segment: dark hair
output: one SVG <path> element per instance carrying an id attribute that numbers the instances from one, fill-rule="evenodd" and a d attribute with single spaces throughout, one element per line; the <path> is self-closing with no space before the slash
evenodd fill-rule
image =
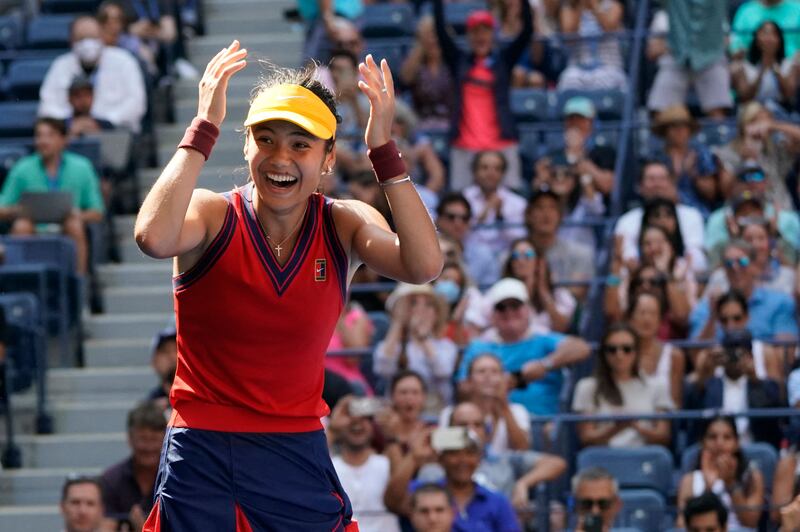
<path id="1" fill-rule="evenodd" d="M 745 315 L 749 315 L 748 301 L 744 294 L 740 291 L 736 290 L 731 290 L 721 296 L 717 301 L 715 309 L 718 315 L 723 306 L 730 303 L 737 303 L 743 310 Z"/>
<path id="2" fill-rule="evenodd" d="M 462 193 L 457 191 L 453 191 L 445 194 L 440 200 L 436 209 L 437 217 L 441 217 L 444 213 L 447 206 L 451 204 L 458 203 L 462 204 L 466 208 L 468 217 L 472 218 L 472 211 L 470 203 Z"/>
<path id="3" fill-rule="evenodd" d="M 700 443 L 701 448 L 698 454 L 695 469 L 700 469 L 701 465 L 702 451 L 702 447 L 705 440 L 712 425 L 716 423 L 723 423 L 730 428 L 738 444 L 739 441 L 739 435 L 734 416 L 718 415 L 705 422 L 703 428 Z M 741 449 L 741 447 L 737 447 L 734 455 L 737 460 L 736 479 L 739 481 L 750 480 L 745 478 L 748 468 L 748 462 Z"/>
<path id="4" fill-rule="evenodd" d="M 98 477 L 81 475 L 71 475 L 66 478 L 62 487 L 61 502 L 64 503 L 68 497 L 69 491 L 72 486 L 84 484 L 92 484 L 97 488 L 99 495 L 99 499 L 102 505 L 103 495 L 103 489 Z"/>
<path id="5" fill-rule="evenodd" d="M 67 134 L 67 130 L 65 121 L 57 118 L 49 117 L 40 117 L 36 119 L 34 126 L 34 130 L 41 125 L 46 125 L 57 131 L 61 136 L 65 137 Z"/>
<path id="6" fill-rule="evenodd" d="M 312 62 L 308 66 L 298 69 L 284 68 L 265 62 L 264 64 L 268 72 L 264 79 L 251 91 L 251 103 L 262 92 L 278 85 L 285 84 L 299 85 L 311 91 L 327 106 L 336 119 L 337 124 L 342 123 L 342 117 L 338 114 L 335 95 L 318 79 L 317 72 L 318 65 Z M 325 152 L 331 152 L 335 143 L 335 137 L 326 140 Z"/>
<path id="7" fill-rule="evenodd" d="M 637 334 L 631 326 L 623 322 L 613 324 L 608 327 L 600 343 L 599 350 L 594 369 L 594 375 L 596 382 L 596 388 L 594 396 L 594 404 L 599 407 L 600 398 L 604 398 L 610 405 L 623 406 L 623 400 L 621 392 L 613 377 L 611 368 L 607 360 L 605 353 L 608 340 L 612 335 L 622 332 L 626 332 L 632 336 L 634 341 L 635 357 L 634 361 L 633 374 L 635 377 L 639 377 L 639 338 Z"/>
<path id="8" fill-rule="evenodd" d="M 632 294 L 631 298 L 628 301 L 628 307 L 625 314 L 626 320 L 631 320 L 634 315 L 640 299 L 645 296 L 654 298 L 657 302 L 662 320 L 666 312 L 667 303 L 662 294 L 652 290 L 643 290 Z"/>
<path id="9" fill-rule="evenodd" d="M 167 422 L 162 409 L 152 401 L 146 401 L 141 403 L 128 413 L 127 422 L 127 427 L 128 431 L 142 428 L 157 431 L 165 431 L 167 426 Z"/>
<path id="10" fill-rule="evenodd" d="M 358 60 L 355 54 L 348 50 L 339 48 L 340 49 L 336 49 L 330 53 L 330 58 L 328 64 L 330 65 L 334 59 L 341 58 L 347 59 L 352 65 L 354 69 L 358 69 Z"/>
<path id="11" fill-rule="evenodd" d="M 477 355 L 469 362 L 467 370 L 467 377 L 471 377 L 475 363 L 479 360 L 485 358 L 489 358 L 495 360 L 503 371 L 503 363 L 499 356 L 494 353 L 490 352 L 482 352 Z"/>
<path id="12" fill-rule="evenodd" d="M 506 157 L 503 152 L 496 150 L 482 150 L 475 154 L 471 162 L 471 171 L 473 175 L 475 174 L 482 158 L 485 156 L 490 154 L 495 155 L 500 158 L 502 166 L 502 171 L 506 172 L 508 163 Z"/>
<path id="13" fill-rule="evenodd" d="M 776 63 L 779 64 L 785 59 L 785 40 L 783 30 L 773 20 L 766 20 L 752 33 L 753 37 L 747 53 L 747 61 L 755 66 L 760 63 L 762 59 L 762 51 L 757 42 L 757 33 L 766 26 L 769 25 L 773 26 L 778 36 L 779 43 L 776 55 Z"/>
<path id="14" fill-rule="evenodd" d="M 418 487 L 411 495 L 411 505 L 412 509 L 416 508 L 420 496 L 428 494 L 441 494 L 445 496 L 449 504 L 449 494 L 445 487 L 434 483 L 425 483 Z"/>
<path id="15" fill-rule="evenodd" d="M 414 378 L 418 380 L 423 390 L 423 392 L 427 392 L 427 386 L 422 376 L 417 372 L 413 370 L 407 369 L 403 369 L 394 374 L 391 379 L 389 388 L 390 392 L 390 395 L 394 393 L 395 389 L 401 380 L 409 377 Z"/>
<path id="16" fill-rule="evenodd" d="M 83 20 L 90 20 L 94 21 L 99 24 L 98 19 L 94 16 L 86 14 L 76 16 L 70 23 L 68 28 L 69 32 L 69 37 L 71 41 L 73 37 L 74 29 L 79 22 Z"/>
<path id="17" fill-rule="evenodd" d="M 669 301 L 666 295 L 666 277 L 653 266 L 645 264 L 640 264 L 632 273 L 627 295 L 628 301 L 632 300 L 641 288 L 642 280 L 641 280 L 643 272 L 649 269 L 656 270 L 657 274 L 656 282 L 654 285 L 654 290 L 650 289 L 649 291 L 656 291 L 665 302 L 665 311 L 669 313 Z"/>
<path id="18" fill-rule="evenodd" d="M 531 245 L 535 249 L 534 244 L 526 236 L 513 240 L 509 247 L 509 254 L 504 263 L 502 273 L 502 277 L 517 278 L 512 273 L 512 266 L 511 268 L 512 259 L 511 254 L 516 246 L 521 243 L 525 242 Z M 530 303 L 533 309 L 537 312 L 543 311 L 544 306 L 540 299 L 538 291 L 534 291 L 533 293 L 529 293 Z M 549 267 L 546 268 L 546 282 L 551 292 L 554 288 Z M 540 259 L 544 259 L 544 257 L 540 255 L 538 251 L 535 251 L 536 255 L 536 260 Z"/>
<path id="19" fill-rule="evenodd" d="M 641 162 L 639 178 L 639 182 L 642 181 L 646 173 L 647 168 L 654 165 L 662 166 L 667 169 L 668 173 L 670 174 L 672 173 L 669 167 L 663 160 L 655 159 L 646 159 Z"/>
<path id="20" fill-rule="evenodd" d="M 677 210 L 674 202 L 665 198 L 654 198 L 645 202 L 643 210 L 642 222 L 642 226 L 650 225 L 654 225 L 650 220 L 659 211 L 663 209 L 667 210 L 675 220 L 676 224 L 674 234 L 667 233 L 677 257 L 683 257 L 685 253 L 685 247 L 681 232 Z"/>
<path id="21" fill-rule="evenodd" d="M 716 514 L 717 518 L 717 522 L 720 527 L 724 527 L 727 523 L 728 517 L 728 511 L 725 506 L 717 495 L 710 491 L 705 491 L 700 495 L 687 500 L 683 512 L 685 526 L 689 529 L 691 526 L 691 521 L 693 517 L 712 512 Z"/>
<path id="22" fill-rule="evenodd" d="M 644 264 L 643 247 L 646 233 L 650 230 L 655 230 L 661 232 L 665 239 L 669 244 L 672 247 L 673 253 L 669 266 L 670 271 L 673 269 L 675 261 L 679 256 L 675 247 L 675 243 L 673 239 L 666 229 L 658 225 L 643 225 L 639 233 L 638 246 L 640 259 Z"/>
<path id="23" fill-rule="evenodd" d="M 125 6 L 119 0 L 105 0 L 98 5 L 96 19 L 101 25 L 107 21 L 107 16 L 105 12 L 109 7 L 117 7 L 122 13 L 123 28 L 127 28 L 131 22 L 130 16 Z"/>

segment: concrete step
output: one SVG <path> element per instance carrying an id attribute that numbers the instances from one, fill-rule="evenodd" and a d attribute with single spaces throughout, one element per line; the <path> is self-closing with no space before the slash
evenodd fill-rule
<path id="1" fill-rule="evenodd" d="M 295 66 L 300 62 L 303 43 L 303 35 L 287 32 L 270 34 L 258 32 L 252 33 L 236 33 L 236 36 L 244 48 L 248 49 L 250 63 L 254 63 L 259 59 L 269 59 L 276 64 L 284 66 Z M 194 61 L 195 65 L 202 65 L 203 70 L 207 62 L 222 49 L 230 45 L 234 36 L 227 34 L 225 35 L 212 35 L 196 38 L 188 44 L 190 56 Z"/>
<path id="2" fill-rule="evenodd" d="M 245 70 L 241 71 L 231 78 L 229 82 L 227 96 L 233 98 L 248 98 L 253 88 L 257 85 L 258 81 L 259 68 L 257 64 L 250 64 Z M 198 84 L 197 80 L 178 80 L 174 87 L 176 99 L 185 100 L 189 100 L 196 101 L 198 94 Z"/>
<path id="3" fill-rule="evenodd" d="M 248 171 L 244 161 L 238 166 L 222 166 L 216 164 L 216 151 L 212 156 L 208 166 L 204 167 L 197 181 L 196 188 L 202 188 L 211 190 L 217 192 L 226 192 L 243 185 L 248 181 Z M 161 169 L 148 169 L 139 173 L 139 185 L 142 190 L 149 190 L 161 174 Z M 121 233 L 118 228 L 117 235 L 127 236 L 133 232 Z"/>
<path id="4" fill-rule="evenodd" d="M 50 505 L 30 506 L 0 506 L 0 530 L 11 532 L 38 532 L 62 530 L 63 525 L 63 521 L 57 504 Z"/>
<path id="5" fill-rule="evenodd" d="M 224 0 L 204 1 L 205 13 L 208 21 L 214 21 L 228 13 L 236 13 L 240 12 L 249 15 L 250 19 L 256 13 L 266 21 L 273 21 L 278 20 L 282 21 L 285 27 L 287 23 L 283 18 L 283 10 L 295 6 L 294 2 L 285 0 L 281 1 L 271 0 L 267 1 L 259 0 L 240 0 L 236 1 Z"/>
<path id="6" fill-rule="evenodd" d="M 63 434 L 29 436 L 23 434 L 16 440 L 21 449 L 24 468 L 106 468 L 125 458 L 130 452 L 127 442 L 127 436 L 125 432 L 115 432 L 113 433 Z"/>
<path id="7" fill-rule="evenodd" d="M 149 312 L 147 313 L 133 314 L 129 313 L 123 314 L 106 314 L 89 316 L 84 320 L 86 331 L 87 340 L 132 339 L 151 339 L 161 329 L 173 319 L 174 313 L 159 313 Z"/>
<path id="8" fill-rule="evenodd" d="M 167 313 L 173 310 L 172 288 L 170 278 L 166 277 L 159 282 L 156 286 L 120 287 L 106 288 L 103 294 L 106 313 L 141 313 L 154 312 Z"/>
<path id="9" fill-rule="evenodd" d="M 169 262 L 155 261 L 151 263 L 131 264 L 122 263 L 120 264 L 110 264 L 100 265 L 97 272 L 102 286 L 106 288 L 117 287 L 130 287 L 137 286 L 139 287 L 160 284 L 169 284 L 172 274 L 172 267 Z M 131 233 L 126 233 L 123 238 L 128 236 Z"/>
<path id="10" fill-rule="evenodd" d="M 86 366 L 91 368 L 135 366 L 150 364 L 152 338 L 147 338 L 123 339 L 87 340 L 84 344 L 84 354 Z M 152 333 L 151 337 L 156 335 Z"/>
<path id="11" fill-rule="evenodd" d="M 274 35 L 287 34 L 293 35 L 302 40 L 304 36 L 303 26 L 290 23 L 283 19 L 282 10 L 276 10 L 270 6 L 266 8 L 263 3 L 257 7 L 258 1 L 252 1 L 213 8 L 206 25 L 211 36 L 227 36 L 232 40 L 233 36 L 241 36 L 242 42 L 246 42 L 246 36 L 260 32 L 269 33 Z"/>
<path id="12" fill-rule="evenodd" d="M 127 235 L 128 236 L 122 235 L 119 241 L 119 249 L 121 258 L 123 263 L 132 263 L 143 264 L 141 263 L 154 264 L 165 263 L 170 264 L 173 259 L 155 259 L 144 254 L 139 248 L 135 241 L 132 232 Z"/>
<path id="13" fill-rule="evenodd" d="M 245 120 L 249 107 L 249 99 L 245 97 L 227 100 L 226 115 L 225 121 L 222 127 L 230 131 L 238 129 Z M 184 124 L 184 129 L 197 114 L 197 103 L 196 98 L 189 100 L 183 100 L 176 102 L 176 107 L 175 111 L 177 124 Z M 241 142 L 239 143 L 239 160 L 242 160 Z M 219 143 L 225 141 L 221 138 L 215 145 L 215 154 Z M 171 152 L 174 152 L 175 144 L 171 142 L 172 148 Z M 175 142 L 179 141 L 180 137 L 176 135 Z M 169 157 L 159 160 L 168 161 Z M 163 141 L 159 140 L 159 144 L 163 145 Z"/>
<path id="14" fill-rule="evenodd" d="M 63 468 L 31 469 L 23 468 L 15 470 L 6 470 L 0 477 L 0 529 L 9 531 L 18 529 L 2 528 L 3 506 L 44 505 L 57 503 L 60 499 L 62 487 L 67 477 L 72 475 L 93 476 L 100 474 L 102 470 L 98 468 Z"/>
<path id="15" fill-rule="evenodd" d="M 50 412 L 54 419 L 55 434 L 72 434 L 117 432 L 126 430 L 127 413 L 141 401 L 146 399 L 146 394 L 134 400 L 110 400 L 86 402 L 57 402 L 51 407 Z M 158 385 L 158 378 L 151 369 L 151 380 L 148 392 Z"/>
<path id="16" fill-rule="evenodd" d="M 154 376 L 151 368 L 143 364 L 138 366 L 98 368 L 52 368 L 48 373 L 48 393 L 52 404 L 58 404 L 63 401 L 97 401 L 106 402 L 117 397 L 123 398 L 130 397 L 144 397 L 153 386 Z"/>

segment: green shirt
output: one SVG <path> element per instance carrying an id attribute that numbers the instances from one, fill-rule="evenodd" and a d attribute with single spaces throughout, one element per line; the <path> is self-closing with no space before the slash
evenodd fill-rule
<path id="1" fill-rule="evenodd" d="M 764 5 L 760 0 L 750 0 L 739 7 L 733 20 L 730 48 L 732 53 L 749 49 L 755 33 L 762 23 L 768 20 L 776 23 L 784 32 L 785 56 L 792 57 L 800 48 L 800 2 L 793 0 L 785 0 L 771 6 Z"/>
<path id="2" fill-rule="evenodd" d="M 677 63 L 694 71 L 700 71 L 718 61 L 725 54 L 725 30 L 727 26 L 727 0 L 665 0 L 670 25 L 669 38 L 669 45 L 671 54 Z"/>
<path id="3" fill-rule="evenodd" d="M 103 212 L 104 206 L 99 184 L 99 179 L 90 160 L 83 156 L 64 151 L 58 177 L 54 187 L 50 188 L 50 182 L 40 155 L 34 154 L 20 159 L 11 169 L 0 193 L 0 206 L 5 207 L 17 204 L 23 192 L 45 192 L 53 190 L 72 192 L 74 206 L 81 210 L 94 210 Z"/>

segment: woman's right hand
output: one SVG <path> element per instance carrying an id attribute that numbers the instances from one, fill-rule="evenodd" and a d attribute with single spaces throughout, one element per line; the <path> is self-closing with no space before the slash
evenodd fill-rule
<path id="1" fill-rule="evenodd" d="M 240 44 L 238 40 L 234 40 L 229 47 L 223 49 L 209 62 L 199 84 L 199 96 L 197 117 L 208 121 L 220 128 L 225 117 L 226 111 L 226 93 L 229 79 L 234 74 L 246 67 L 247 49 L 240 49 Z"/>

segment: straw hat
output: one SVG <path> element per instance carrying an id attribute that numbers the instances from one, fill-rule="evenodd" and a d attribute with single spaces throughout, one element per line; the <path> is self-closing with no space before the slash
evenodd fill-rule
<path id="1" fill-rule="evenodd" d="M 670 126 L 682 124 L 688 125 L 694 134 L 699 130 L 699 126 L 696 121 L 692 116 L 686 106 L 682 104 L 676 104 L 661 111 L 657 114 L 651 126 L 652 132 L 656 135 L 661 137 L 665 136 L 666 128 Z"/>
<path id="2" fill-rule="evenodd" d="M 425 295 L 431 297 L 435 303 L 437 308 L 437 323 L 434 328 L 437 330 L 441 328 L 449 317 L 449 306 L 444 298 L 435 291 L 432 284 L 417 285 L 413 284 L 399 282 L 386 300 L 385 307 L 390 315 L 396 303 L 403 297 L 414 295 Z"/>

